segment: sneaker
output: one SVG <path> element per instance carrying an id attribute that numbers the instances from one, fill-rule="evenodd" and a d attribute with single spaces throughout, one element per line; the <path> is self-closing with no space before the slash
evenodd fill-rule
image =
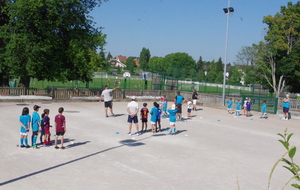
<path id="1" fill-rule="evenodd" d="M 65 149 L 64 145 L 63 147 L 62 145 L 61 149 Z"/>
<path id="2" fill-rule="evenodd" d="M 22 148 L 23 148 L 26 146 L 24 145 L 19 146 Z"/>
<path id="3" fill-rule="evenodd" d="M 28 145 L 26 146 L 24 147 L 26 148 L 30 148 L 30 146 Z"/>
<path id="4" fill-rule="evenodd" d="M 49 147 L 50 146 L 46 144 L 42 145 L 45 147 Z"/>
<path id="5" fill-rule="evenodd" d="M 137 132 L 136 134 L 137 136 L 141 135 L 141 133 Z"/>
<path id="6" fill-rule="evenodd" d="M 32 145 L 32 148 L 37 148 L 37 146 L 36 145 Z"/>
<path id="7" fill-rule="evenodd" d="M 288 118 L 283 119 L 286 120 L 288 120 Z"/>
<path id="8" fill-rule="evenodd" d="M 55 146 L 55 149 L 59 149 L 59 147 L 57 146 Z"/>
<path id="9" fill-rule="evenodd" d="M 106 115 L 107 118 L 110 116 Z"/>
<path id="10" fill-rule="evenodd" d="M 129 135 L 131 135 L 131 132 L 126 133 Z"/>

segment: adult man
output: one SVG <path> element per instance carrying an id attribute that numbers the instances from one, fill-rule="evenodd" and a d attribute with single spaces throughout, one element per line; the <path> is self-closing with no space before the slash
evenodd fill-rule
<path id="1" fill-rule="evenodd" d="M 134 95 L 132 98 L 132 101 L 129 103 L 128 103 L 127 107 L 127 111 L 129 115 L 128 116 L 128 120 L 127 120 L 129 124 L 129 130 L 128 135 L 131 135 L 132 123 L 133 122 L 135 123 L 136 127 L 136 135 L 140 135 L 139 131 L 138 120 L 137 114 L 139 110 L 138 107 L 138 103 L 135 101 L 136 99 Z"/>
<path id="2" fill-rule="evenodd" d="M 286 120 L 288 120 L 288 116 L 290 105 L 290 99 L 288 94 L 287 93 L 286 98 L 284 98 L 282 102 L 284 103 L 282 105 L 283 107 L 284 118 L 281 119 Z"/>
<path id="3" fill-rule="evenodd" d="M 182 103 L 184 99 L 184 97 L 180 95 L 180 91 L 177 91 L 177 95 L 175 97 L 174 102 L 178 110 L 178 112 L 176 114 L 178 118 L 178 121 L 182 120 L 181 119 L 182 107 Z"/>
<path id="4" fill-rule="evenodd" d="M 105 85 L 105 89 L 102 92 L 101 97 L 99 101 L 100 103 L 103 96 L 104 97 L 104 101 L 105 111 L 106 117 L 108 117 L 107 110 L 109 107 L 110 109 L 110 111 L 112 115 L 113 117 L 114 115 L 112 108 L 113 104 L 112 103 L 112 96 L 111 92 L 117 89 L 119 87 L 112 88 L 114 89 L 109 89 L 108 85 Z"/>
<path id="5" fill-rule="evenodd" d="M 197 106 L 196 108 L 197 103 L 198 95 L 196 91 L 196 89 L 193 89 L 192 99 L 193 101 L 193 110 L 197 111 Z"/>

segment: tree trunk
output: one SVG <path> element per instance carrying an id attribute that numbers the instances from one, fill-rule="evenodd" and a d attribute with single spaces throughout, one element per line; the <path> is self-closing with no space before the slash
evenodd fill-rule
<path id="1" fill-rule="evenodd" d="M 30 82 L 30 77 L 28 76 L 24 76 L 20 78 L 20 81 L 19 86 L 29 88 Z"/>

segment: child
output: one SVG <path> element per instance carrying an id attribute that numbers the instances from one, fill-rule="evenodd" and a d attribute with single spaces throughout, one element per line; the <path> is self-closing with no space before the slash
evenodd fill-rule
<path id="1" fill-rule="evenodd" d="M 162 113 L 160 108 L 159 105 L 160 104 L 155 105 L 157 106 L 157 115 L 156 128 L 156 132 L 160 132 L 161 130 L 161 113 Z"/>
<path id="2" fill-rule="evenodd" d="M 251 104 L 252 106 L 251 98 L 248 98 L 248 100 L 246 104 L 246 117 L 250 117 L 251 115 L 250 110 L 251 112 Z"/>
<path id="3" fill-rule="evenodd" d="M 43 139 L 45 138 L 44 134 L 45 136 L 44 127 L 44 118 L 45 114 L 43 112 L 41 115 L 41 125 L 40 140 L 40 144 L 43 145 Z"/>
<path id="4" fill-rule="evenodd" d="M 267 115 L 267 106 L 266 101 L 263 101 L 262 110 L 262 116 L 259 118 L 263 118 L 267 119 L 268 118 Z"/>
<path id="5" fill-rule="evenodd" d="M 152 133 L 155 133 L 156 131 L 156 124 L 158 111 L 157 106 L 158 105 L 157 102 L 154 102 L 153 105 L 154 106 L 151 110 L 150 112 L 151 116 L 150 121 L 151 121 Z"/>
<path id="6" fill-rule="evenodd" d="M 247 106 L 248 98 L 246 96 L 246 99 L 244 101 L 244 106 L 243 104 L 244 110 L 244 115 L 246 115 L 247 110 Z"/>
<path id="7" fill-rule="evenodd" d="M 28 107 L 24 107 L 22 111 L 22 115 L 20 115 L 19 121 L 21 126 L 20 129 L 20 147 L 22 148 L 26 147 L 27 148 L 31 147 L 28 144 L 28 138 L 27 140 L 30 124 L 31 120 L 31 116 L 29 115 L 29 111 Z"/>
<path id="8" fill-rule="evenodd" d="M 61 106 L 58 110 L 59 114 L 55 116 L 55 127 L 56 131 L 55 144 L 55 149 L 58 149 L 59 147 L 57 145 L 58 136 L 61 136 L 61 149 L 62 149 L 66 148 L 63 145 L 64 139 L 64 135 L 66 131 L 66 121 L 64 115 L 62 115 L 62 114 L 64 110 L 63 106 L 62 108 Z"/>
<path id="9" fill-rule="evenodd" d="M 236 116 L 240 116 L 241 107 L 242 103 L 241 104 L 240 100 L 237 100 L 236 105 Z"/>
<path id="10" fill-rule="evenodd" d="M 187 117 L 191 117 L 191 111 L 193 107 L 193 105 L 191 101 L 191 99 L 189 99 L 187 103 Z"/>
<path id="11" fill-rule="evenodd" d="M 140 111 L 140 114 L 142 122 L 142 128 L 141 132 L 146 132 L 147 128 L 148 116 L 149 110 L 147 108 L 147 103 L 143 103 L 143 107 Z"/>
<path id="12" fill-rule="evenodd" d="M 176 115 L 178 111 L 178 110 L 174 104 L 173 104 L 171 108 L 171 109 L 168 110 L 168 112 L 170 116 L 169 118 L 170 124 L 169 134 L 172 135 L 176 134 L 177 130 L 176 129 L 175 122 L 176 124 Z"/>
<path id="13" fill-rule="evenodd" d="M 229 101 L 225 102 L 229 105 L 227 106 L 228 114 L 232 114 L 232 112 L 231 112 L 233 101 L 232 103 L 232 98 L 230 98 Z"/>
<path id="14" fill-rule="evenodd" d="M 168 100 L 166 95 L 162 96 L 164 97 L 163 102 L 163 117 L 168 117 L 167 108 L 168 104 Z"/>
<path id="15" fill-rule="evenodd" d="M 41 121 L 40 117 L 38 113 L 40 106 L 36 105 L 35 104 L 33 108 L 34 110 L 34 111 L 32 115 L 32 139 L 31 137 L 32 143 L 32 147 L 34 148 L 38 148 L 36 144 L 38 133 L 39 129 L 41 125 L 41 124 L 40 120 Z"/>
<path id="16" fill-rule="evenodd" d="M 43 119 L 44 127 L 44 132 L 45 134 L 44 139 L 44 143 L 43 143 L 45 147 L 51 146 L 50 145 L 50 138 L 51 134 L 50 131 L 50 127 L 53 127 L 50 124 L 49 111 L 50 113 L 49 109 L 44 109 L 44 121 Z"/>

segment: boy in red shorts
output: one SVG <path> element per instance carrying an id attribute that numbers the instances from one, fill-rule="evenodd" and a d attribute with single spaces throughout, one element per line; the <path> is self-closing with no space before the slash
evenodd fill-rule
<path id="1" fill-rule="evenodd" d="M 64 115 L 62 115 L 62 114 L 64 110 L 63 106 L 62 108 L 61 106 L 58 110 L 59 114 L 55 116 L 55 127 L 56 131 L 55 144 L 55 149 L 58 149 L 59 147 L 57 145 L 58 136 L 62 137 L 61 138 L 61 149 L 62 149 L 66 148 L 63 145 L 64 139 L 64 135 L 66 131 L 66 121 Z"/>
<path id="2" fill-rule="evenodd" d="M 50 127 L 53 127 L 50 125 L 50 121 L 49 114 L 50 113 L 49 109 L 44 109 L 44 116 L 43 120 L 44 132 L 44 141 L 43 143 L 45 147 L 51 146 L 50 145 L 50 138 L 51 134 L 50 131 Z"/>

